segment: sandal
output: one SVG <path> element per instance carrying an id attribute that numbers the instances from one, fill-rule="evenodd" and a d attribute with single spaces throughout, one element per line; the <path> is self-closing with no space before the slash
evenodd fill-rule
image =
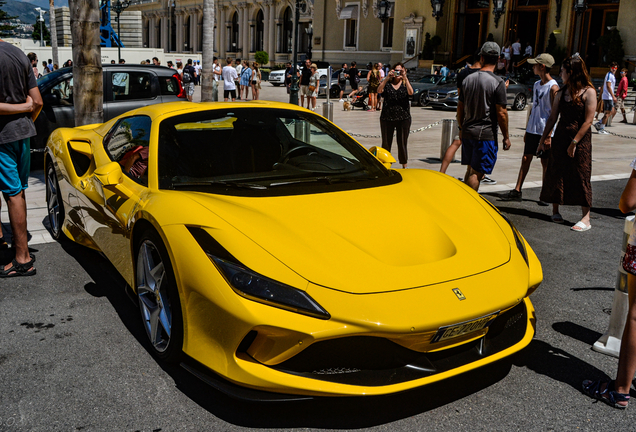
<path id="1" fill-rule="evenodd" d="M 11 267 L 5 270 L 4 267 L 0 270 L 0 278 L 5 278 L 23 276 L 32 276 L 36 274 L 36 270 L 33 266 L 36 260 L 34 255 L 30 255 L 31 259 L 29 262 L 22 264 L 18 263 L 15 259 L 12 260 Z"/>
<path id="2" fill-rule="evenodd" d="M 602 391 L 600 390 L 603 383 L 601 380 L 594 381 L 588 380 L 583 380 L 582 387 L 583 393 L 597 400 L 602 401 L 615 408 L 622 409 L 627 409 L 630 398 L 629 392 L 628 394 L 619 393 L 614 390 L 614 381 L 610 381 L 606 383 L 606 388 Z M 618 402 L 626 402 L 625 404 L 621 404 Z"/>
<path id="3" fill-rule="evenodd" d="M 563 217 L 558 213 L 551 215 L 551 218 L 552 222 L 559 223 L 563 223 L 564 221 Z"/>
<path id="4" fill-rule="evenodd" d="M 571 228 L 572 231 L 581 232 L 587 231 L 587 230 L 591 229 L 591 223 L 590 225 L 586 225 L 581 221 L 579 221 L 573 226 Z"/>

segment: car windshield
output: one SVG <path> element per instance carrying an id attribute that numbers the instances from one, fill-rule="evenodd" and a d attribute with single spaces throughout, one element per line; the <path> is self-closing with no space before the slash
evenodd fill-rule
<path id="1" fill-rule="evenodd" d="M 285 109 L 233 108 L 185 114 L 162 121 L 159 130 L 159 150 L 158 171 L 160 188 L 200 190 L 228 194 L 244 194 L 246 190 L 275 195 L 307 193 L 375 186 L 399 181 L 400 175 L 386 168 L 348 135 L 322 117 L 312 113 Z"/>
<path id="2" fill-rule="evenodd" d="M 435 84 L 440 78 L 439 76 L 433 75 L 427 75 L 418 81 L 419 83 L 430 84 Z"/>

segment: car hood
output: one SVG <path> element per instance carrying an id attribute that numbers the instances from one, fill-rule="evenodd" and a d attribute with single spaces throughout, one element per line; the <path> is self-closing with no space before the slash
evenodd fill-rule
<path id="1" fill-rule="evenodd" d="M 384 292 L 414 288 L 465 277 L 490 270 L 507 262 L 510 257 L 510 244 L 499 226 L 477 196 L 451 177 L 425 170 L 409 170 L 402 173 L 404 179 L 395 185 L 347 191 L 279 197 L 241 197 L 191 193 L 190 197 L 226 221 L 295 272 L 314 284 L 356 294 Z M 223 244 L 232 253 L 237 253 L 230 244 Z"/>

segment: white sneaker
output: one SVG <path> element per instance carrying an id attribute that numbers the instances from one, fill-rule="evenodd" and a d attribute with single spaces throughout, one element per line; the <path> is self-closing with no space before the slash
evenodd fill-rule
<path id="1" fill-rule="evenodd" d="M 339 102 L 344 102 L 344 100 L 343 99 L 339 99 Z"/>
<path id="2" fill-rule="evenodd" d="M 594 128 L 595 127 L 597 131 L 600 131 L 602 124 L 599 120 L 598 122 L 594 124 Z"/>
<path id="3" fill-rule="evenodd" d="M 597 132 L 600 134 L 610 134 L 609 132 L 604 129 L 601 129 Z"/>

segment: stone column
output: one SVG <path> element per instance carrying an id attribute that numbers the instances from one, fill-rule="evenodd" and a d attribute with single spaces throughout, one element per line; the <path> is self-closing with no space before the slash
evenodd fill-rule
<path id="1" fill-rule="evenodd" d="M 276 37 L 277 39 L 275 22 L 276 18 L 276 6 L 274 1 L 270 0 L 267 3 L 267 7 L 269 10 L 269 18 L 266 24 L 269 29 L 269 36 L 267 44 L 267 48 L 269 56 L 272 62 L 275 58 L 276 50 Z"/>
<path id="2" fill-rule="evenodd" d="M 161 46 L 165 52 L 170 52 L 170 41 L 169 16 L 169 12 L 163 12 L 161 15 Z"/>
<path id="3" fill-rule="evenodd" d="M 157 25 L 156 19 L 156 15 L 154 14 L 150 14 L 149 17 L 149 34 L 148 47 L 151 48 L 156 48 L 157 42 L 156 38 L 157 32 L 156 24 Z"/>
<path id="4" fill-rule="evenodd" d="M 199 33 L 199 27 L 200 29 L 199 20 L 199 15 L 197 11 L 190 10 L 190 15 L 189 13 L 190 21 L 190 44 L 189 48 L 192 53 L 199 51 L 199 39 L 198 41 Z"/>
<path id="5" fill-rule="evenodd" d="M 249 59 L 250 45 L 249 13 L 249 9 L 251 5 L 247 3 L 243 3 L 244 7 L 243 8 L 243 18 L 241 27 L 241 31 L 243 39 L 242 48 L 242 58 Z"/>
<path id="6" fill-rule="evenodd" d="M 184 35 L 185 31 L 185 10 L 179 10 L 175 12 L 175 20 L 176 26 L 175 30 L 176 36 L 175 47 L 175 51 L 180 53 L 187 52 L 184 48 L 184 41 L 185 39 Z"/>
<path id="7" fill-rule="evenodd" d="M 263 50 L 267 52 L 270 56 L 272 54 L 269 50 L 269 18 L 270 20 L 268 1 L 264 1 L 261 5 L 263 12 Z"/>
<path id="8" fill-rule="evenodd" d="M 283 20 L 281 19 L 277 19 L 275 20 L 276 28 L 276 51 L 277 53 L 282 52 L 283 44 Z"/>
<path id="9" fill-rule="evenodd" d="M 217 28 L 218 38 L 217 48 L 218 46 L 219 59 L 225 59 L 226 55 L 226 50 L 227 46 L 226 37 L 227 29 L 226 18 L 228 6 L 224 5 L 219 5 L 219 17 Z M 225 65 L 224 62 L 220 61 L 219 64 Z"/>

